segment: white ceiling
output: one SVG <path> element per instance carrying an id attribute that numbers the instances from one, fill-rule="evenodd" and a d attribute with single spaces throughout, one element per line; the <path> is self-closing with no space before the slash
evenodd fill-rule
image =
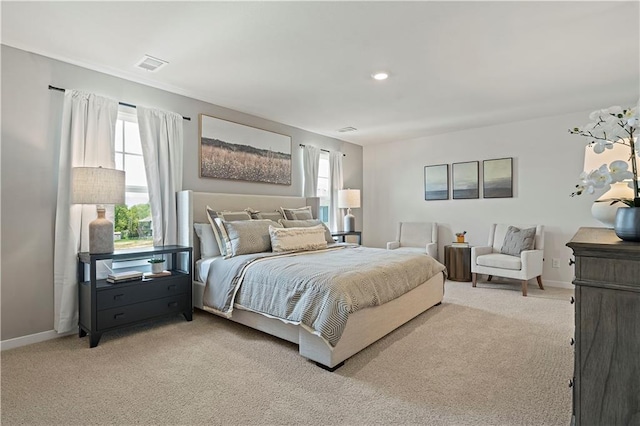
<path id="1" fill-rule="evenodd" d="M 409 139 L 463 129 L 608 106 L 612 103 L 634 102 L 640 95 L 640 4 L 637 0 L 625 2 L 486 2 L 482 1 L 352 2 L 2 2 L 2 43 L 275 121 L 362 145 Z M 146 54 L 169 61 L 168 65 L 154 74 L 133 67 Z M 385 82 L 374 81 L 369 75 L 378 70 L 388 70 L 392 76 Z M 350 133 L 336 132 L 347 125 L 359 129 Z"/>

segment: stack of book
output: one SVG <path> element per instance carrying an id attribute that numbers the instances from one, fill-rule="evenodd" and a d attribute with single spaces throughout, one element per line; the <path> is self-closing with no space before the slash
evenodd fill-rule
<path id="1" fill-rule="evenodd" d="M 452 241 L 451 246 L 456 247 L 469 247 L 469 243 L 467 242 L 461 242 L 463 243 L 457 242 L 453 242 Z"/>
<path id="2" fill-rule="evenodd" d="M 112 283 L 119 283 L 138 280 L 141 280 L 143 276 L 143 273 L 139 271 L 127 271 L 125 272 L 121 272 L 109 274 L 106 281 Z"/>

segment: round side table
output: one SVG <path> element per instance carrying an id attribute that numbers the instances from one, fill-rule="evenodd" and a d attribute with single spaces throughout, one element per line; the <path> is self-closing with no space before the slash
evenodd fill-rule
<path id="1" fill-rule="evenodd" d="M 472 280 L 471 273 L 471 246 L 463 246 L 447 245 L 444 247 L 445 251 L 445 263 L 448 273 L 448 279 L 452 281 L 470 282 Z"/>

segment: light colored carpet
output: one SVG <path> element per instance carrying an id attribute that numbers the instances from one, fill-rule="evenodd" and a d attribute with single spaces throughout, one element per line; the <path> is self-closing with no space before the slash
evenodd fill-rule
<path id="1" fill-rule="evenodd" d="M 2 425 L 27 424 L 67 425 L 114 424 L 325 424 L 536 425 L 568 425 L 571 417 L 571 393 L 567 385 L 572 373 L 573 352 L 568 342 L 573 333 L 572 290 L 549 288 L 543 291 L 532 285 L 527 298 L 521 296 L 519 284 L 481 283 L 474 290 L 469 283 L 447 282 L 445 301 L 351 358 L 334 373 L 326 372 L 298 355 L 297 346 L 198 310 L 190 324 L 180 316 L 103 335 L 99 346 L 89 350 L 87 339 L 70 336 L 2 352 L 1 415 Z"/>

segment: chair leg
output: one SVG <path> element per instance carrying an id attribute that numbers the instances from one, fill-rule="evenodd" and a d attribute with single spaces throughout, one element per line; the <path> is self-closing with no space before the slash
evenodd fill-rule
<path id="1" fill-rule="evenodd" d="M 476 287 L 477 279 L 477 273 L 472 273 L 472 287 Z"/>
<path id="2" fill-rule="evenodd" d="M 491 280 L 493 277 L 493 275 L 488 275 L 487 281 L 491 281 Z"/>
<path id="3" fill-rule="evenodd" d="M 537 278 L 538 285 L 540 289 L 544 290 L 543 284 L 541 278 L 541 276 L 537 276 L 536 278 Z"/>
<path id="4" fill-rule="evenodd" d="M 522 292 L 523 296 L 527 296 L 527 286 L 528 282 L 527 280 L 523 280 L 522 283 Z"/>

